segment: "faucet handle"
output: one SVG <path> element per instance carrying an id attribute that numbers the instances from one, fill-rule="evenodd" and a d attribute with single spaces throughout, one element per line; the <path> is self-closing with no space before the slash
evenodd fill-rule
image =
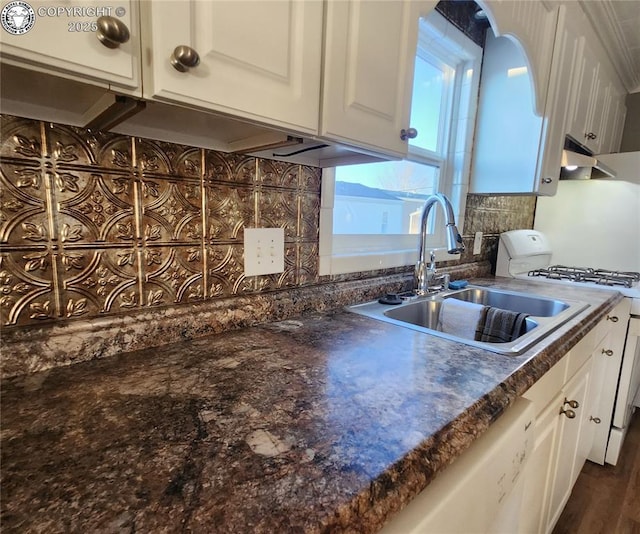
<path id="1" fill-rule="evenodd" d="M 434 273 L 436 269 L 435 258 L 435 252 L 436 251 L 432 250 L 430 252 L 430 263 L 429 270 L 434 271 Z"/>

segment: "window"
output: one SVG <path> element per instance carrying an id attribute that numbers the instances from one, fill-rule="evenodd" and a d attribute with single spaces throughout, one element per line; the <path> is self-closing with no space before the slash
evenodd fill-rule
<path id="1" fill-rule="evenodd" d="M 405 160 L 354 165 L 325 169 L 323 175 L 320 245 L 320 274 L 334 274 L 414 264 L 417 258 L 421 211 L 426 197 L 435 192 L 445 192 L 454 207 L 458 228 L 462 231 L 471 156 L 471 142 L 475 117 L 481 49 L 435 11 L 420 20 L 418 47 L 415 61 L 411 124 L 420 134 L 409 142 L 408 155 Z M 429 246 L 436 250 L 438 259 L 446 257 L 443 215 L 437 208 L 430 215 Z"/>

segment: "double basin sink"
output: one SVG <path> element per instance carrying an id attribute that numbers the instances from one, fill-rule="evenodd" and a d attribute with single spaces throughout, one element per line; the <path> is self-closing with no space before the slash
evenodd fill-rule
<path id="1" fill-rule="evenodd" d="M 403 300 L 402 304 L 395 305 L 383 304 L 377 301 L 350 306 L 349 311 L 432 335 L 485 349 L 496 353 L 516 355 L 521 353 L 561 326 L 589 306 L 585 303 L 566 299 L 558 300 L 530 294 L 478 286 L 469 286 L 463 290 L 443 292 L 435 295 Z M 521 335 L 512 341 L 501 343 L 486 342 L 450 334 L 442 331 L 439 322 L 440 312 L 444 301 L 451 298 L 510 311 L 527 314 L 526 324 Z"/>

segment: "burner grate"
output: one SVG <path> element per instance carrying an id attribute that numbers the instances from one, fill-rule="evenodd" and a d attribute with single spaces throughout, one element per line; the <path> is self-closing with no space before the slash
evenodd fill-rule
<path id="1" fill-rule="evenodd" d="M 554 265 L 548 267 L 529 271 L 528 276 L 537 277 L 542 277 L 550 279 L 567 280 L 575 282 L 593 283 L 601 285 L 631 287 L 640 280 L 640 273 L 636 272 L 615 271 L 604 269 L 598 269 L 578 267 L 573 267 L 561 265 Z"/>

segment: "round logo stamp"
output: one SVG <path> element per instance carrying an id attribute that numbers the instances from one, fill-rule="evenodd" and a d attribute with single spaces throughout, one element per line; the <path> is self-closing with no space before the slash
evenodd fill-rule
<path id="1" fill-rule="evenodd" d="M 4 6 L 0 14 L 0 23 L 5 31 L 14 35 L 21 35 L 26 33 L 35 25 L 36 15 L 32 7 L 28 3 L 21 0 L 14 0 Z"/>

